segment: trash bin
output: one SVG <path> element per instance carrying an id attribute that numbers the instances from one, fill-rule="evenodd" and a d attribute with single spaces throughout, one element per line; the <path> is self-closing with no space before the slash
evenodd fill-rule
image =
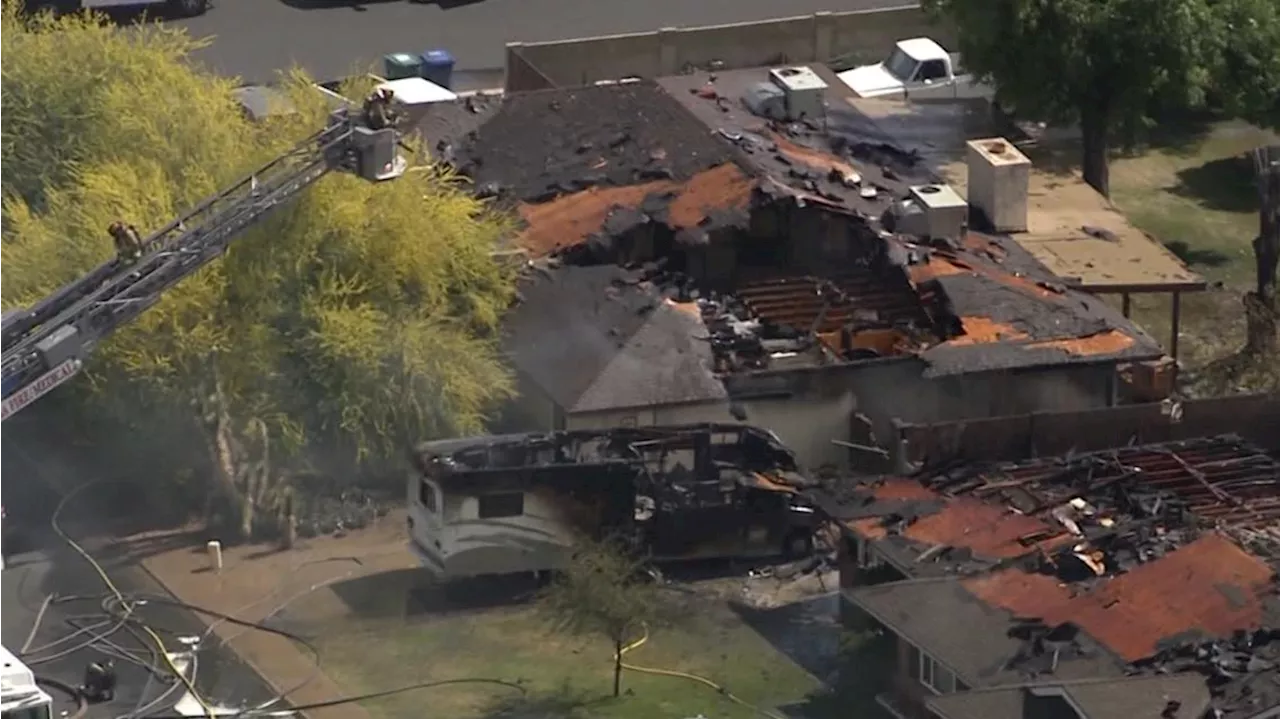
<path id="1" fill-rule="evenodd" d="M 455 59 L 448 51 L 437 49 L 422 52 L 420 65 L 421 77 L 446 89 L 452 89 L 452 75 L 455 64 Z"/>
<path id="2" fill-rule="evenodd" d="M 387 80 L 396 80 L 421 76 L 422 70 L 422 58 L 408 53 L 395 53 L 384 56 L 384 75 Z"/>

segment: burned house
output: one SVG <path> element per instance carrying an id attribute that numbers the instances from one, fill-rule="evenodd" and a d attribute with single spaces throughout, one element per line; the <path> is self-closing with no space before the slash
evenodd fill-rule
<path id="1" fill-rule="evenodd" d="M 897 672 L 879 702 L 899 717 L 1018 719 L 1025 716 L 1106 717 L 1254 717 L 1280 704 L 1280 595 L 1275 563 L 1280 554 L 1280 462 L 1237 437 L 1225 436 L 996 465 L 958 464 L 925 470 L 916 475 L 829 486 L 811 493 L 822 514 L 838 523 L 844 534 L 840 555 L 845 617 L 852 621 L 874 620 L 896 638 Z"/>
<path id="2" fill-rule="evenodd" d="M 817 522 L 815 511 L 800 492 L 808 486 L 791 453 L 771 434 L 746 425 L 703 425 L 572 431 L 445 440 L 422 444 L 414 454 L 417 471 L 409 480 L 409 531 L 411 547 L 425 567 L 441 578 L 538 572 L 560 568 L 574 544 L 583 537 L 625 539 L 639 555 L 661 562 L 694 558 L 799 555 L 810 553 Z"/>
<path id="3" fill-rule="evenodd" d="M 890 420 L 926 421 L 1108 406 L 1117 400 L 1117 366 L 1163 356 L 1153 340 L 1100 300 L 1065 286 L 1009 237 L 970 229 L 967 205 L 915 154 L 905 151 L 853 107 L 827 69 L 814 66 L 803 96 L 789 94 L 790 74 L 753 70 L 517 94 L 481 107 L 441 106 L 424 123 L 424 134 L 487 196 L 512 207 L 524 221 L 512 244 L 530 263 L 507 324 L 507 347 L 520 380 L 521 399 L 507 416 L 510 430 L 543 430 L 743 420 L 773 430 L 810 466 L 849 462 L 848 444 L 869 445 L 890 432 Z M 790 106 L 811 110 L 804 118 L 785 114 Z"/>

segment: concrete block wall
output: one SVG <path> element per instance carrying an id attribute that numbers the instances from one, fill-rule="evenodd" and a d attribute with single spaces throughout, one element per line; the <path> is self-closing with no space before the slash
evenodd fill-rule
<path id="1" fill-rule="evenodd" d="M 1186 401 L 1182 403 L 1182 418 L 1176 423 L 1164 416 L 1160 403 L 1123 406 L 1072 412 L 1048 412 L 982 419 L 916 424 L 898 421 L 890 450 L 900 470 L 929 458 L 933 461 L 942 461 L 962 447 L 967 458 L 982 461 L 1013 461 L 1035 457 L 1054 456 L 1070 451 L 1084 452 L 1102 450 L 1125 444 L 1131 439 L 1136 444 L 1156 443 L 1223 434 L 1237 434 L 1269 451 L 1280 450 L 1280 433 L 1273 431 L 1280 423 L 1280 395 L 1249 395 Z"/>
<path id="2" fill-rule="evenodd" d="M 829 12 L 764 21 L 691 28 L 666 28 L 652 32 L 535 43 L 510 43 L 507 47 L 507 92 L 543 89 L 547 82 L 560 87 L 580 86 L 603 80 L 614 80 L 629 76 L 654 77 L 677 74 L 688 67 L 705 67 L 715 61 L 730 69 L 785 63 L 823 62 L 838 58 L 853 58 L 858 62 L 872 62 L 886 54 L 896 40 L 928 34 L 946 45 L 951 44 L 955 33 L 931 23 L 917 5 L 889 9 L 835 13 Z"/>

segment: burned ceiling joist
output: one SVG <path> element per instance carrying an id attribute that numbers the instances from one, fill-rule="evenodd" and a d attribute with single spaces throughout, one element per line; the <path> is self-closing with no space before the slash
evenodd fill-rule
<path id="1" fill-rule="evenodd" d="M 1225 533 L 1248 548 L 1280 558 L 1280 463 L 1261 450 L 1232 435 L 999 465 L 957 462 L 904 478 L 886 478 L 851 486 L 842 482 L 819 491 L 821 505 L 855 532 L 876 540 L 886 540 L 917 556 L 939 545 L 995 561 L 1034 555 L 1053 557 L 1061 572 L 1079 566 L 1088 574 L 1115 575 L 1157 559 L 1212 528 Z M 935 550 L 930 562 L 917 566 L 922 571 L 945 568 L 952 552 Z M 971 571 L 975 565 L 965 562 L 948 571 Z"/>
<path id="2" fill-rule="evenodd" d="M 818 507 L 910 579 L 854 593 L 872 610 L 885 611 L 911 600 L 920 581 L 937 596 L 985 606 L 965 633 L 974 642 L 981 631 L 1005 637 L 984 666 L 1007 683 L 1019 677 L 1041 681 L 1190 671 L 1205 675 L 1218 716 L 1245 716 L 1280 702 L 1280 461 L 1235 436 L 1221 436 L 1000 464 L 956 462 L 912 475 L 856 482 L 831 482 L 811 492 Z M 900 615 L 903 633 L 927 631 L 928 623 L 910 609 Z M 946 628 L 937 628 L 934 641 L 945 648 Z M 1121 669 L 1108 668 L 1103 656 L 1119 660 Z"/>
<path id="3" fill-rule="evenodd" d="M 498 202 L 513 205 L 525 224 L 512 241 L 535 262 L 555 258 L 560 276 L 574 273 L 580 265 L 614 264 L 631 269 L 662 262 L 664 273 L 651 277 L 656 295 L 697 306 L 715 352 L 714 369 L 718 375 L 845 364 L 889 357 L 920 360 L 928 377 L 1070 364 L 1152 359 L 1161 355 L 1159 345 L 1100 302 L 1066 288 L 1010 239 L 961 229 L 925 239 L 884 220 L 913 190 L 939 181 L 920 158 L 905 151 L 848 102 L 826 68 L 814 68 L 828 83 L 825 118 L 792 122 L 759 115 L 750 107 L 767 75 L 762 69 L 702 74 L 612 85 L 522 93 L 451 112 L 446 107 L 422 122 L 430 141 L 444 142 L 455 165 Z"/>

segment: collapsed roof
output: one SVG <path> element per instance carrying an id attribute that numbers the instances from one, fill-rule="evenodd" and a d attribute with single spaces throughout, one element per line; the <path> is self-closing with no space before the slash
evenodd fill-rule
<path id="1" fill-rule="evenodd" d="M 1008 237 L 968 231 L 953 239 L 928 239 L 894 233 L 885 213 L 912 188 L 938 182 L 919 156 L 904 151 L 850 104 L 833 77 L 829 78 L 824 121 L 782 122 L 754 115 L 744 101 L 764 76 L 763 69 L 516 94 L 498 100 L 469 98 L 430 108 L 421 128 L 436 152 L 474 180 L 479 193 L 514 207 L 525 223 L 513 242 L 543 269 L 526 280 L 523 303 L 541 308 L 512 314 L 509 345 L 520 369 L 531 376 L 556 373 L 541 350 L 524 346 L 547 326 L 538 315 L 566 303 L 600 308 L 596 324 L 627 309 L 605 310 L 607 304 L 662 306 L 665 298 L 696 307 L 701 321 L 650 328 L 644 346 L 687 347 L 710 338 L 712 375 L 903 357 L 922 360 L 927 377 L 1070 364 L 1152 359 L 1163 354 L 1156 342 L 1098 299 L 1067 288 Z M 619 353 L 581 334 L 555 351 L 562 361 L 581 356 L 587 369 L 568 383 L 553 379 L 545 387 L 565 409 L 576 409 L 590 383 L 615 384 L 590 373 L 608 366 Z M 624 290 L 589 296 L 599 281 L 572 278 L 584 266 L 614 265 L 637 269 L 660 264 Z M 606 329 L 617 345 L 625 345 L 637 323 L 631 320 Z M 638 398 L 605 395 L 588 403 L 589 407 L 624 406 Z M 695 401 L 715 398 L 701 371 Z M 566 290 L 546 293 L 539 285 L 564 282 Z"/>
<path id="2" fill-rule="evenodd" d="M 1275 564 L 1280 558 L 1280 462 L 1236 437 L 1226 436 L 995 465 L 957 463 L 913 476 L 829 485 L 811 493 L 820 509 L 852 534 L 872 544 L 881 557 L 912 579 L 849 591 L 850 598 L 977 686 L 992 686 L 1034 678 L 1059 680 L 1111 676 L 1138 671 L 1172 672 L 1190 670 L 1209 673 L 1216 706 L 1264 707 L 1280 698 L 1280 606 Z M 936 615 L 952 617 L 950 622 L 933 621 Z"/>

